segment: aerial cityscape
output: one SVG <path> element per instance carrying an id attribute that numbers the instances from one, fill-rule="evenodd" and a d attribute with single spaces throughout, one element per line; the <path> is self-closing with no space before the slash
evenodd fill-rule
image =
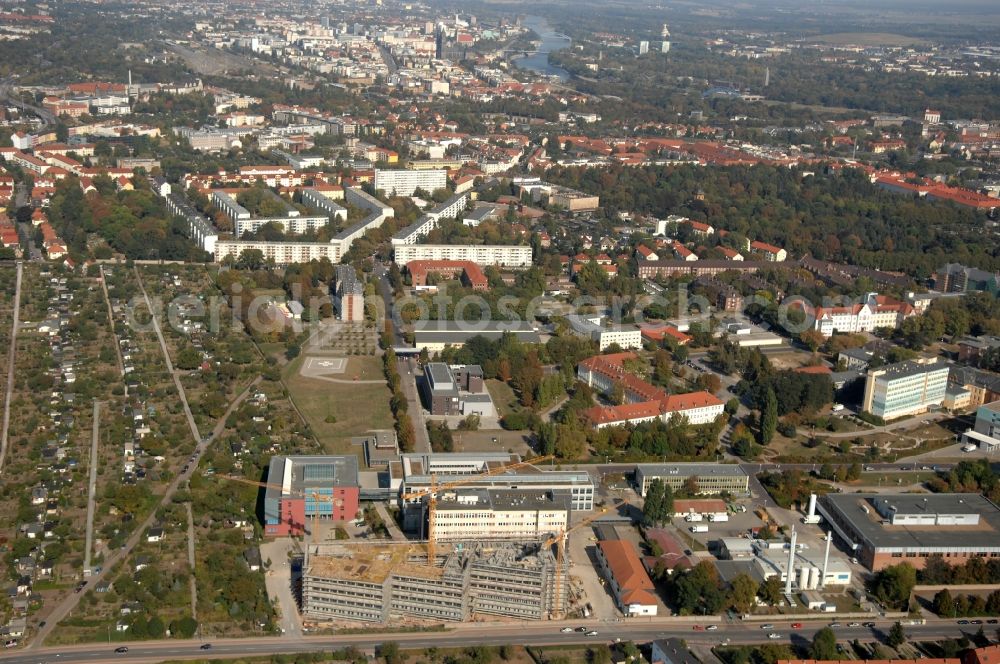
<path id="1" fill-rule="evenodd" d="M 0 0 L 0 578 L 0 662 L 308 662 L 462 664 L 1000 664 L 1000 5 L 991 0 L 667 2 L 476 0 Z"/>

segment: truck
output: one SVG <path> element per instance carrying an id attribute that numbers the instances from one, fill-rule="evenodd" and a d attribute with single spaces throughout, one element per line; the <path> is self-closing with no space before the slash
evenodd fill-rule
<path id="1" fill-rule="evenodd" d="M 687 514 L 684 518 L 686 522 L 702 522 L 703 518 L 702 514 L 698 513 L 692 513 Z"/>
<path id="2" fill-rule="evenodd" d="M 837 403 L 832 406 L 831 410 L 835 413 L 843 411 L 844 409 L 845 408 L 843 404 L 842 404 Z"/>
<path id="3" fill-rule="evenodd" d="M 690 527 L 690 531 L 693 533 L 708 533 L 708 526 L 704 524 L 699 525 L 695 525 Z"/>
<path id="4" fill-rule="evenodd" d="M 709 522 L 729 522 L 729 515 L 724 513 L 714 513 L 709 515 Z"/>

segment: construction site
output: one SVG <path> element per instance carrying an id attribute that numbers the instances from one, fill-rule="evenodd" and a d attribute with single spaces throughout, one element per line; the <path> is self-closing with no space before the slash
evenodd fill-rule
<path id="1" fill-rule="evenodd" d="M 267 534 L 302 536 L 298 563 L 301 616 L 313 623 L 459 622 L 492 619 L 532 620 L 559 619 L 571 611 L 570 597 L 582 598 L 569 577 L 565 549 L 569 534 L 621 505 L 622 500 L 582 519 L 571 527 L 569 518 L 582 499 L 591 508 L 593 484 L 581 482 L 577 473 L 540 473 L 533 466 L 550 456 L 521 461 L 515 454 L 498 459 L 446 454 L 429 456 L 423 462 L 431 472 L 416 486 L 399 485 L 400 512 L 408 512 L 420 539 L 408 539 L 391 523 L 389 539 L 368 539 L 358 500 L 357 468 L 352 459 L 333 457 L 273 457 L 269 476 L 280 479 L 280 484 L 228 477 L 264 489 L 264 508 Z M 438 482 L 437 470 L 451 475 L 446 482 Z"/>
<path id="2" fill-rule="evenodd" d="M 384 622 L 411 619 L 458 622 L 494 617 L 505 617 L 522 620 L 542 620 L 552 615 L 561 615 L 565 607 L 565 561 L 560 562 L 548 542 L 525 544 L 510 542 L 462 544 L 452 544 L 441 546 L 431 564 L 426 545 L 403 543 L 397 545 L 352 543 L 316 545 L 303 576 L 302 609 L 304 617 L 320 621 Z"/>

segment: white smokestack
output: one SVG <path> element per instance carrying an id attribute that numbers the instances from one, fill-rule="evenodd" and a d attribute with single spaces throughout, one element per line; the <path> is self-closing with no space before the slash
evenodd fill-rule
<path id="1" fill-rule="evenodd" d="M 816 505 L 817 501 L 817 496 L 815 493 L 811 493 L 810 495 L 808 511 L 808 516 L 810 519 L 815 516 Z"/>
<path id="2" fill-rule="evenodd" d="M 795 552 L 796 548 L 797 534 L 793 526 L 791 534 L 789 550 L 789 554 L 786 577 L 785 594 L 789 596 L 792 592 L 794 569 Z"/>
<path id="3" fill-rule="evenodd" d="M 825 586 L 828 570 L 830 550 L 833 536 L 832 531 L 827 534 L 825 552 L 822 573 L 820 580 L 820 588 L 824 588 Z"/>

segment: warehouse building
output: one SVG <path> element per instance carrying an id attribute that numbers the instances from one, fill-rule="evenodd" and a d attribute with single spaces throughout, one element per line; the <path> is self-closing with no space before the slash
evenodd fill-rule
<path id="1" fill-rule="evenodd" d="M 500 340 L 505 334 L 514 335 L 521 343 L 532 344 L 540 344 L 540 337 L 528 321 L 424 321 L 417 324 L 413 332 L 415 349 L 426 348 L 429 354 L 438 353 L 448 346 L 461 346 L 474 337 L 481 336 L 492 341 Z"/>
<path id="2" fill-rule="evenodd" d="M 635 474 L 637 489 L 641 495 L 645 496 L 651 482 L 657 479 L 661 480 L 675 492 L 681 489 L 687 480 L 692 479 L 698 484 L 698 494 L 718 494 L 724 492 L 735 494 L 747 494 L 749 490 L 749 475 L 736 464 L 680 463 L 653 463 L 651 464 L 637 464 Z"/>
<path id="3" fill-rule="evenodd" d="M 357 456 L 330 456 L 318 455 L 314 456 L 275 456 L 271 458 L 268 473 L 268 484 L 264 497 L 265 534 L 271 536 L 302 535 L 306 529 L 306 520 L 314 516 L 335 521 L 344 521 L 354 519 L 358 513 L 360 493 Z"/>
<path id="4" fill-rule="evenodd" d="M 364 544 L 320 545 L 303 577 L 303 614 L 311 619 L 332 621 L 385 622 L 406 618 L 458 622 L 493 616 L 530 620 L 543 620 L 552 612 L 562 613 L 565 603 L 567 583 L 560 584 L 557 598 L 555 579 L 557 563 L 551 549 L 540 549 L 538 544 L 499 543 L 440 546 L 435 564 L 428 566 L 425 548 L 419 545 L 375 546 Z"/>
<path id="5" fill-rule="evenodd" d="M 939 554 L 948 564 L 963 564 L 970 558 L 1000 558 L 1000 508 L 980 494 L 950 494 L 829 494 L 819 498 L 818 511 L 853 555 L 872 572 L 905 561 L 920 570 L 930 555 Z"/>

